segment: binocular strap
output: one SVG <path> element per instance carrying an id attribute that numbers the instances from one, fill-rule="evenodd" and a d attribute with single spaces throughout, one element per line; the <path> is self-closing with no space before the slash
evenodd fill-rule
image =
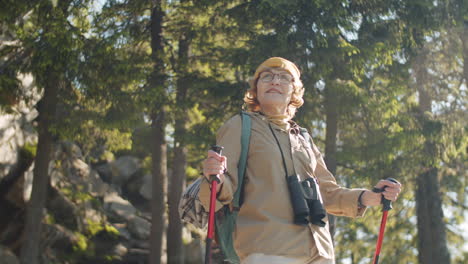
<path id="1" fill-rule="evenodd" d="M 281 146 L 277 137 L 272 128 L 270 122 L 269 124 L 269 128 L 272 133 L 279 148 L 282 159 L 283 165 L 285 172 L 285 177 L 287 177 L 288 173 L 288 172 L 285 159 L 284 154 L 282 150 Z M 293 171 L 295 175 L 296 173 L 295 167 L 294 165 L 294 161 L 292 162 L 293 166 Z M 291 159 L 293 159 L 291 148 L 291 146 L 290 147 L 289 147 L 291 155 Z M 289 136 L 288 134 L 288 141 L 290 145 L 291 145 L 290 141 Z"/>

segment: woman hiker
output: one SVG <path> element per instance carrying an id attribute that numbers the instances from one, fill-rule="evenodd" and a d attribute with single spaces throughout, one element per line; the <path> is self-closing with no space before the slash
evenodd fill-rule
<path id="1" fill-rule="evenodd" d="M 251 135 L 243 191 L 243 202 L 237 218 L 237 223 L 234 233 L 234 247 L 243 264 L 275 263 L 288 264 L 325 264 L 334 263 L 334 250 L 328 227 L 328 220 L 322 208 L 331 214 L 356 218 L 363 215 L 367 207 L 380 205 L 382 197 L 395 202 L 401 190 L 401 184 L 386 180 L 379 181 L 374 187 L 381 189 L 385 188 L 381 194 L 364 189 L 350 189 L 339 186 L 332 174 L 328 171 L 321 153 L 312 141 L 305 139 L 298 126 L 292 119 L 296 111 L 303 103 L 304 88 L 300 78 L 300 71 L 294 63 L 279 57 L 272 57 L 263 62 L 256 70 L 244 99 L 249 111 L 247 113 L 251 118 Z M 237 186 L 237 169 L 241 148 L 240 144 L 242 121 L 239 114 L 229 120 L 218 130 L 216 144 L 224 147 L 222 156 L 211 150 L 203 162 L 203 174 L 208 180 L 211 175 L 218 174 L 220 182 L 217 189 L 217 211 L 223 205 L 230 203 Z M 305 201 L 314 212 L 305 217 L 295 203 L 304 203 L 302 188 L 310 188 L 311 193 L 317 190 L 318 198 L 306 197 Z M 208 210 L 210 197 L 210 185 L 208 181 L 203 181 L 200 187 L 199 198 L 203 206 Z M 291 195 L 300 193 L 299 201 Z"/>

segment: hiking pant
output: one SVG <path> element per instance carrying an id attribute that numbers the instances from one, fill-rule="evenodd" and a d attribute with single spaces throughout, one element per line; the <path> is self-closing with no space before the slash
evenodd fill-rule
<path id="1" fill-rule="evenodd" d="M 310 257 L 298 258 L 294 258 L 279 256 L 266 255 L 258 253 L 254 253 L 249 255 L 243 260 L 241 264 L 266 264 L 264 263 L 273 264 L 335 264 L 334 260 L 320 258 L 316 260 L 311 260 Z"/>

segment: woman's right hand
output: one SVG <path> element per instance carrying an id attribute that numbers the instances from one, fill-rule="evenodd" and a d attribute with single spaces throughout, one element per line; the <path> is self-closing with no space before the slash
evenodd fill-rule
<path id="1" fill-rule="evenodd" d="M 227 158 L 209 149 L 207 159 L 204 160 L 202 164 L 203 168 L 203 174 L 210 182 L 210 175 L 218 175 L 218 178 L 220 182 L 218 185 L 217 191 L 219 191 L 221 186 L 224 181 L 224 173 L 226 169 L 227 163 Z"/>

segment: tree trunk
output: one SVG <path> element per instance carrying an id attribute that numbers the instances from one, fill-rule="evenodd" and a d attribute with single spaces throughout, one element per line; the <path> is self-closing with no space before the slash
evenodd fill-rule
<path id="1" fill-rule="evenodd" d="M 152 222 L 151 231 L 149 264 L 160 264 L 162 255 L 163 238 L 165 229 L 165 209 L 167 186 L 166 187 L 167 171 L 167 148 L 165 138 L 166 115 L 165 108 L 166 99 L 164 61 L 163 59 L 164 49 L 162 34 L 164 14 L 162 6 L 161 0 L 154 0 L 151 18 L 151 39 L 152 57 L 154 69 L 149 81 L 150 89 L 154 90 L 158 96 L 154 98 L 153 108 L 151 113 L 152 125 L 151 124 L 153 138 L 152 151 L 152 165 L 153 171 L 152 194 L 152 204 L 151 208 L 152 214 Z"/>
<path id="2" fill-rule="evenodd" d="M 445 225 L 443 221 L 443 216 L 442 205 L 439 193 L 439 185 L 437 177 L 438 172 L 437 168 L 431 167 L 433 168 L 422 168 L 426 169 L 417 176 L 417 190 L 416 194 L 417 210 L 418 232 L 418 237 L 419 263 L 426 264 L 450 263 L 450 256 L 446 244 L 446 236 Z"/>
<path id="3" fill-rule="evenodd" d="M 179 41 L 179 65 L 178 69 L 179 78 L 177 82 L 176 109 L 174 110 L 176 114 L 175 126 L 173 170 L 170 181 L 168 198 L 169 214 L 169 220 L 167 241 L 168 261 L 169 264 L 184 264 L 184 256 L 182 238 L 182 230 L 183 226 L 178 211 L 178 204 L 182 194 L 185 184 L 187 160 L 187 154 L 186 141 L 185 137 L 187 132 L 186 126 L 187 120 L 187 97 L 188 83 L 186 78 L 189 50 L 189 40 L 183 35 Z"/>
<path id="4" fill-rule="evenodd" d="M 417 177 L 416 204 L 417 215 L 419 262 L 423 264 L 429 264 L 450 263 L 450 257 L 447 246 L 445 226 L 439 187 L 438 174 L 438 169 L 433 165 L 437 157 L 436 144 L 430 137 L 426 137 L 424 145 L 424 152 L 428 156 L 426 160 L 422 160 L 421 171 Z M 431 109 L 432 99 L 426 88 L 428 80 L 428 76 L 425 67 L 426 63 L 424 49 L 422 49 L 417 57 L 413 67 L 415 72 L 417 89 L 419 94 L 419 110 L 418 117 L 420 124 L 424 127 L 424 123 L 431 122 L 425 113 L 427 112 L 431 113 Z"/>
<path id="5" fill-rule="evenodd" d="M 325 161 L 328 169 L 334 176 L 336 173 L 337 166 L 336 151 L 336 146 L 338 126 L 338 112 L 337 108 L 338 106 L 336 94 L 334 90 L 336 83 L 331 80 L 331 84 L 326 86 L 325 93 L 325 97 L 324 101 L 326 116 L 326 127 L 325 150 Z M 329 228 L 332 239 L 333 240 L 336 228 L 336 220 L 335 216 L 328 214 L 329 222 Z"/>
<path id="6" fill-rule="evenodd" d="M 184 135 L 185 127 L 181 132 L 180 127 L 185 126 L 185 120 L 176 120 L 176 124 L 179 128 L 179 131 L 175 131 L 176 135 L 175 142 L 173 165 L 173 169 L 170 181 L 170 191 L 168 196 L 169 218 L 167 242 L 168 264 L 180 264 L 184 263 L 184 257 L 182 237 L 182 230 L 183 226 L 178 211 L 178 205 L 185 183 L 185 171 L 187 164 L 187 149 L 180 137 Z M 179 134 L 179 141 L 177 138 L 177 134 Z"/>
<path id="7" fill-rule="evenodd" d="M 463 45 L 463 69 L 464 75 L 465 85 L 468 86 L 468 20 L 467 20 L 463 23 L 464 25 L 463 32 L 461 36 L 461 40 Z"/>
<path id="8" fill-rule="evenodd" d="M 37 153 L 35 159 L 35 165 L 33 171 L 33 181 L 31 197 L 27 205 L 27 210 L 25 222 L 25 229 L 23 233 L 24 244 L 22 243 L 20 260 L 22 264 L 34 264 L 39 263 L 39 248 L 42 222 L 43 218 L 43 210 L 45 206 L 47 195 L 49 180 L 48 170 L 53 147 L 53 136 L 50 129 L 54 122 L 54 117 L 56 109 L 59 86 L 61 82 L 56 74 L 51 73 L 49 77 L 48 82 L 44 90 L 44 96 L 40 102 L 39 111 L 38 140 Z"/>
<path id="9" fill-rule="evenodd" d="M 151 208 L 152 214 L 151 239 L 150 258 L 150 264 L 157 264 L 161 263 L 163 239 L 165 226 L 165 219 L 164 215 L 165 211 L 165 205 L 167 170 L 167 154 L 166 156 L 167 146 L 165 140 L 165 112 L 162 108 L 159 113 L 153 118 L 152 133 L 154 140 L 152 154 L 153 180 L 152 185 L 152 204 Z"/>

